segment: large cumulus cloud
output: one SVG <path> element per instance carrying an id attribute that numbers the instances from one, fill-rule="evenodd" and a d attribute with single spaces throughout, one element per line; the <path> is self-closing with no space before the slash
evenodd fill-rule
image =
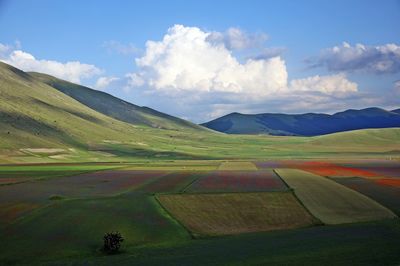
<path id="1" fill-rule="evenodd" d="M 273 97 L 282 93 L 286 93 L 291 90 L 310 91 L 318 91 L 331 94 L 338 92 L 353 92 L 357 90 L 357 86 L 346 79 L 345 75 L 327 76 L 319 76 L 304 80 L 292 81 L 288 87 L 288 76 L 285 61 L 279 56 L 255 59 L 248 59 L 243 62 L 236 58 L 225 42 L 216 42 L 215 37 L 218 33 L 204 31 L 196 27 L 186 27 L 182 25 L 175 25 L 169 29 L 161 41 L 147 41 L 144 55 L 136 60 L 139 71 L 131 75 L 134 79 L 132 84 L 146 85 L 150 89 L 168 93 L 187 92 L 197 93 L 212 92 L 222 92 L 231 97 L 237 96 L 261 98 Z M 245 43 L 249 41 L 247 35 L 238 33 L 235 29 L 235 43 Z M 236 44 L 234 47 L 244 47 L 245 44 Z M 245 39 L 240 42 L 240 38 Z"/>

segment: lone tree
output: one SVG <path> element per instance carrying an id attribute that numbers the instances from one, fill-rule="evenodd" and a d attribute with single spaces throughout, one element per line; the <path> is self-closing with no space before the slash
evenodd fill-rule
<path id="1" fill-rule="evenodd" d="M 110 253 L 117 253 L 120 248 L 121 244 L 124 240 L 122 236 L 119 232 L 109 232 L 111 233 L 106 233 L 103 238 L 104 240 L 104 246 L 103 248 L 105 252 Z"/>

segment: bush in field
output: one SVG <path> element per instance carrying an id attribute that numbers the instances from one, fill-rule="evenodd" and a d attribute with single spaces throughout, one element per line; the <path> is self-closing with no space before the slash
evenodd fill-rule
<path id="1" fill-rule="evenodd" d="M 109 232 L 111 233 L 106 233 L 103 238 L 104 240 L 104 244 L 103 248 L 106 253 L 117 253 L 120 248 L 121 244 L 124 240 L 122 236 L 119 232 Z"/>

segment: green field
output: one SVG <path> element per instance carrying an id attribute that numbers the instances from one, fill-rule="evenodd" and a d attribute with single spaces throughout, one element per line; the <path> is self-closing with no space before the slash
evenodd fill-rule
<path id="1" fill-rule="evenodd" d="M 303 207 L 291 193 L 287 192 L 266 192 L 262 193 L 197 194 L 175 195 L 160 195 L 158 198 L 162 205 L 191 232 L 195 235 L 219 235 L 266 231 L 310 226 L 316 222 L 313 218 Z"/>
<path id="2" fill-rule="evenodd" d="M 397 217 L 393 212 L 367 197 L 353 190 L 347 188 L 335 182 L 323 177 L 300 170 L 294 169 L 278 169 L 276 171 L 283 180 L 293 189 L 295 194 L 312 214 L 326 224 L 330 224 L 351 223 L 358 222 L 393 218 Z"/>
<path id="3" fill-rule="evenodd" d="M 153 197 L 146 196 L 140 193 L 129 193 L 120 196 L 89 199 L 63 200 L 52 205 L 34 212 L 30 215 L 21 219 L 0 231 L 4 242 L 4 249 L 0 256 L 0 261 L 4 263 L 29 262 L 38 259 L 54 259 L 71 256 L 86 257 L 99 253 L 101 240 L 104 232 L 118 230 L 126 237 L 125 246 L 144 246 L 154 243 L 174 242 L 191 238 L 189 234 L 163 211 Z M 22 258 L 21 250 L 24 250 Z"/>
<path id="4" fill-rule="evenodd" d="M 222 162 L 218 168 L 218 170 L 223 171 L 256 171 L 257 169 L 257 167 L 251 162 L 235 161 L 237 162 Z"/>

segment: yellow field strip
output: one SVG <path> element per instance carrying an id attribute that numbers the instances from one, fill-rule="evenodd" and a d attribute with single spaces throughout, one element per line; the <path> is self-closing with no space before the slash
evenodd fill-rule
<path id="1" fill-rule="evenodd" d="M 295 194 L 310 212 L 317 218 L 326 224 L 336 224 L 378 220 L 397 217 L 392 211 L 381 205 L 368 197 L 335 182 L 327 178 L 297 169 L 276 169 L 275 172 L 293 189 Z"/>

